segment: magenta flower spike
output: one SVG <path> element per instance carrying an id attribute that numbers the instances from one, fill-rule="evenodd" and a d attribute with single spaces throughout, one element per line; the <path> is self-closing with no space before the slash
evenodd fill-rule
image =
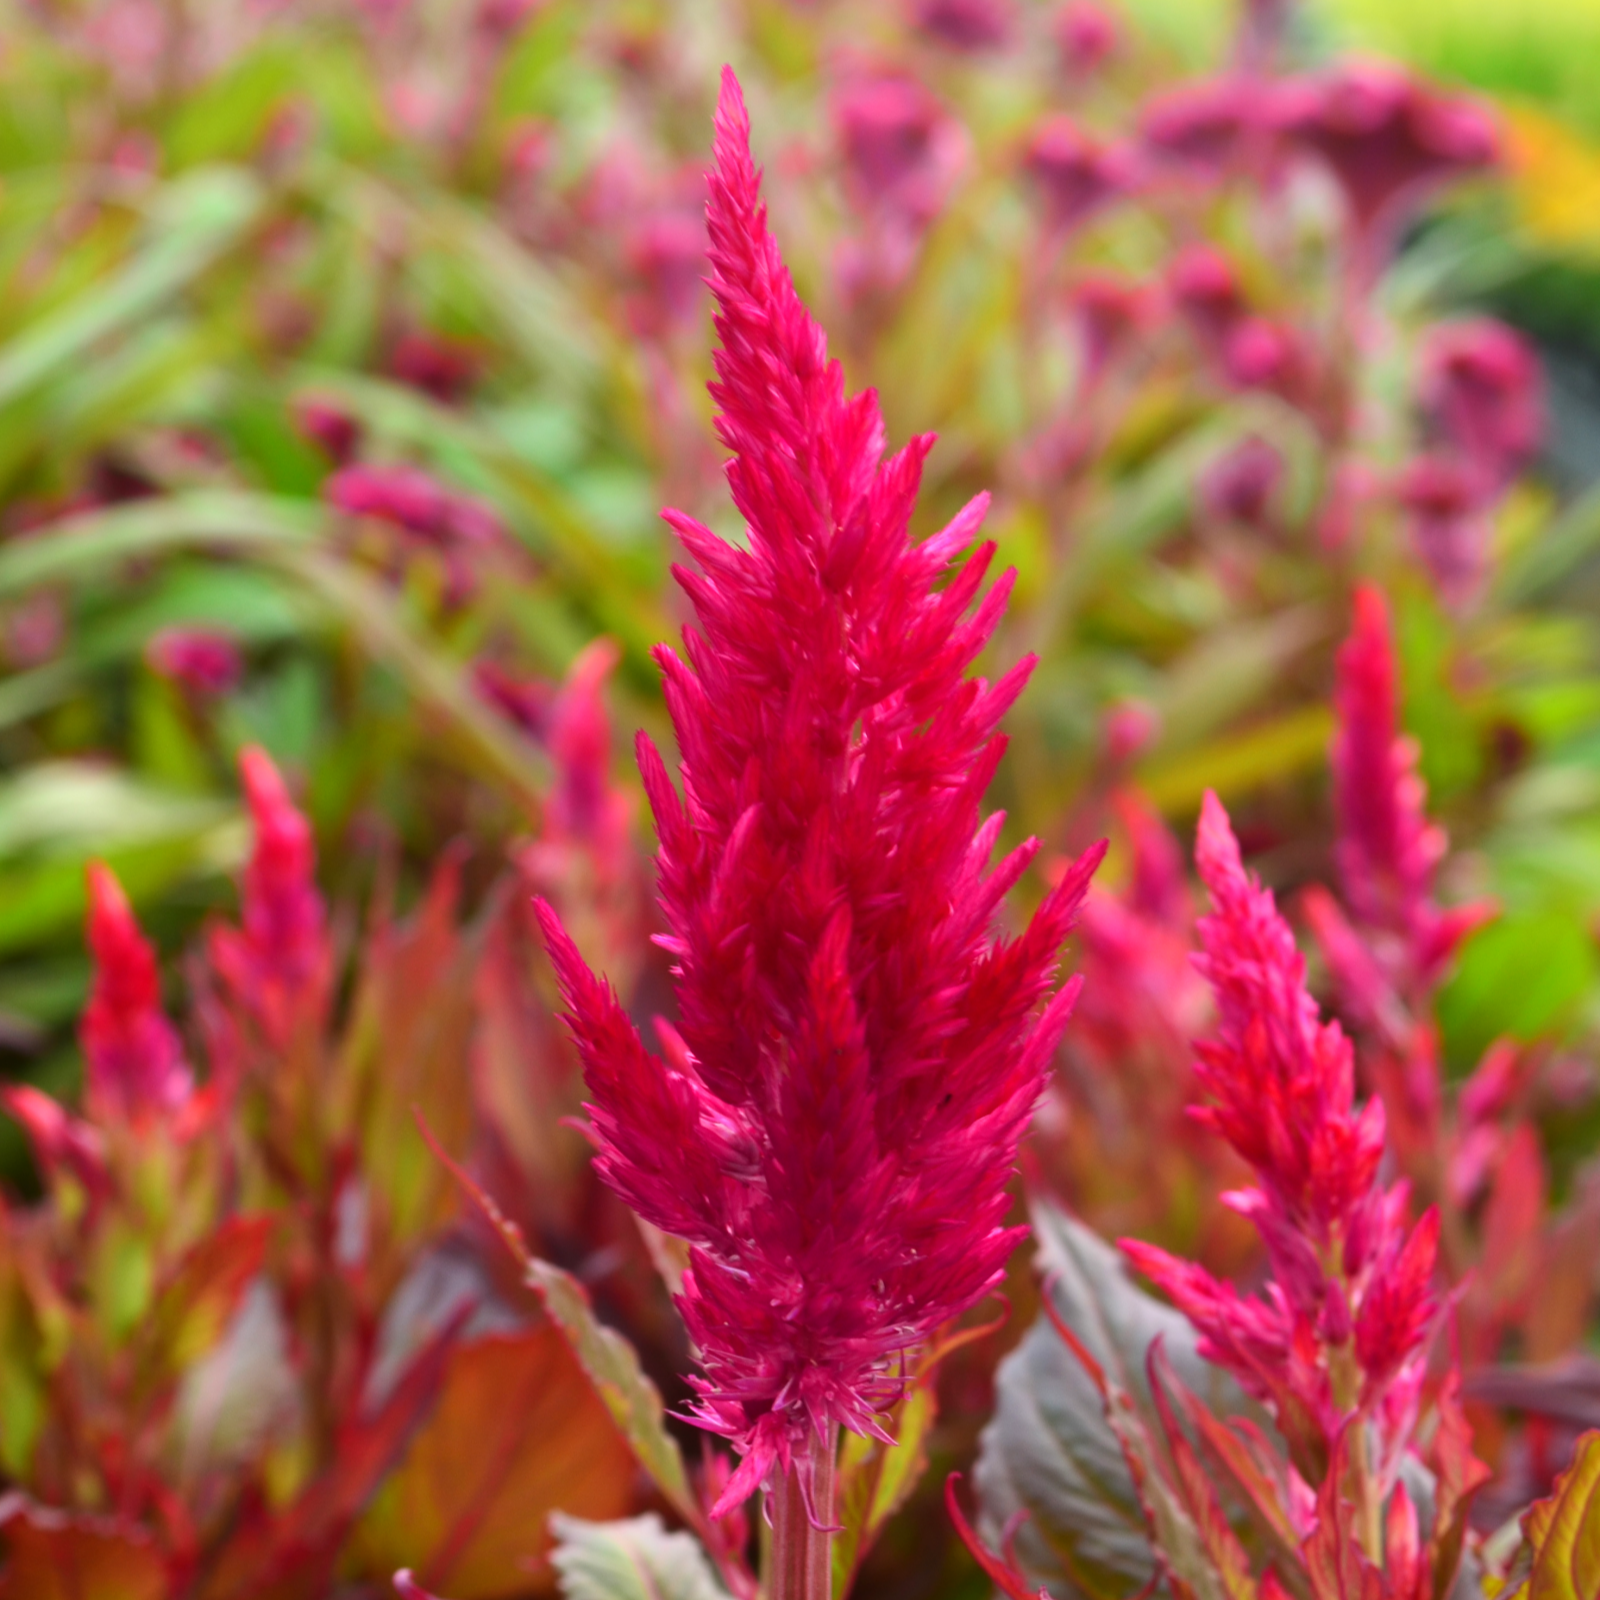
<path id="1" fill-rule="evenodd" d="M 986 871 L 1002 818 L 980 819 L 980 800 L 1005 746 L 997 725 L 1030 676 L 1030 658 L 992 684 L 965 675 L 1001 615 L 1011 575 L 977 599 L 995 547 L 987 542 L 951 571 L 976 534 L 987 500 L 979 496 L 937 536 L 915 545 L 907 531 L 929 435 L 888 459 L 875 395 L 850 395 L 769 234 L 741 91 L 728 70 L 718 108 L 708 214 L 719 348 L 713 390 L 733 498 L 748 525 L 749 549 L 732 546 L 683 513 L 666 514 L 700 569 L 675 571 L 697 614 L 678 653 L 656 649 L 681 756 L 681 799 L 653 742 L 639 735 L 638 758 L 659 836 L 658 875 L 679 1004 L 678 1028 L 658 1024 L 665 1060 L 647 1052 L 609 986 L 590 972 L 549 906 L 538 907 L 585 1069 L 600 1172 L 639 1215 L 693 1247 L 679 1303 L 703 1366 L 693 1420 L 732 1441 L 743 1459 L 713 1512 L 725 1514 L 764 1482 L 772 1488 L 779 1546 L 808 1520 L 823 1549 L 799 1578 L 778 1554 L 780 1595 L 816 1592 L 830 1511 L 835 1428 L 883 1437 L 883 1413 L 902 1391 L 908 1353 L 995 1287 L 1022 1230 L 1006 1227 L 1008 1177 L 1077 990 L 1055 985 L 1056 962 L 1101 850 L 1075 862 L 1014 940 L 996 936 L 997 909 L 1038 848 L 1032 840 Z"/>
<path id="2" fill-rule="evenodd" d="M 284 1041 L 298 1006 L 321 997 L 328 979 L 331 960 L 324 903 L 315 881 L 315 849 L 309 821 L 294 805 L 276 767 L 260 747 L 248 747 L 240 754 L 239 767 L 254 830 L 254 847 L 244 873 L 241 928 L 214 928 L 209 946 L 212 963 L 277 1044 Z"/>
<path id="3" fill-rule="evenodd" d="M 1537 451 L 1545 428 L 1538 362 L 1524 340 L 1513 329 L 1491 318 L 1472 318 L 1440 325 L 1426 342 L 1422 362 L 1421 400 L 1435 427 L 1467 460 L 1479 464 L 1498 492 Z"/>
<path id="4" fill-rule="evenodd" d="M 1462 938 L 1492 913 L 1492 906 L 1482 902 L 1443 911 L 1434 900 L 1434 875 L 1448 848 L 1445 833 L 1425 817 L 1426 787 L 1417 772 L 1417 745 L 1400 731 L 1395 660 L 1387 605 L 1380 591 L 1365 585 L 1356 591 L 1354 628 L 1339 652 L 1335 698 L 1338 727 L 1331 753 L 1338 834 L 1336 856 L 1344 897 L 1358 923 L 1376 937 L 1392 984 L 1414 997 L 1437 982 Z"/>
<path id="5" fill-rule="evenodd" d="M 109 868 L 98 861 L 88 867 L 89 912 L 88 938 L 95 966 L 89 1000 L 81 1019 L 79 1033 L 86 1066 L 87 1096 L 92 1116 L 139 1124 L 175 1111 L 189 1099 L 194 1085 L 175 1030 L 161 1008 L 159 978 L 153 949 L 140 931 L 122 888 Z"/>
<path id="6" fill-rule="evenodd" d="M 1304 961 L 1270 894 L 1245 873 L 1226 814 L 1214 795 L 1206 795 L 1195 857 L 1214 909 L 1199 924 L 1203 953 L 1196 963 L 1214 992 L 1219 1016 L 1215 1036 L 1197 1047 L 1196 1077 L 1211 1102 L 1192 1113 L 1226 1140 L 1254 1171 L 1259 1186 L 1228 1197 L 1262 1235 L 1272 1272 L 1265 1298 L 1245 1298 L 1201 1268 L 1142 1242 L 1123 1241 L 1130 1258 L 1173 1297 L 1200 1331 L 1202 1353 L 1227 1368 L 1272 1411 L 1307 1482 L 1315 1486 L 1341 1439 L 1362 1452 L 1369 1444 L 1349 1438 L 1358 1417 L 1372 1421 L 1366 1480 L 1381 1505 L 1410 1437 L 1436 1306 L 1431 1289 L 1439 1220 L 1431 1209 L 1412 1229 L 1405 1226 L 1407 1188 L 1378 1181 L 1386 1129 L 1380 1101 L 1356 1106 L 1352 1047 L 1336 1023 L 1323 1023 L 1305 985 Z"/>

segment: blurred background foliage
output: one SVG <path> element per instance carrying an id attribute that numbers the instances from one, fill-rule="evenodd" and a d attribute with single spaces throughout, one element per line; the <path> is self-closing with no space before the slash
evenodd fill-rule
<path id="1" fill-rule="evenodd" d="M 1414 218 L 1355 321 L 1331 183 L 1215 169 L 1113 184 L 1067 227 L 1028 162 L 1040 120 L 1063 110 L 1107 145 L 1134 140 L 1149 99 L 1221 72 L 1238 46 L 1239 8 L 1216 0 L 1130 0 L 1088 9 L 1110 21 L 1105 47 L 1071 43 L 1073 5 L 749 0 L 3 0 L 0 25 L 0 1067 L 65 1097 L 78 1083 L 86 861 L 110 862 L 165 956 L 172 992 L 205 919 L 229 907 L 249 839 L 233 773 L 240 748 L 259 743 L 292 778 L 346 939 L 377 885 L 409 906 L 453 845 L 470 915 L 493 903 L 514 841 L 545 831 L 555 688 L 596 636 L 616 642 L 609 696 L 617 782 L 635 786 L 627 744 L 637 726 L 670 743 L 649 648 L 683 623 L 662 505 L 679 505 L 735 539 L 712 432 L 699 187 L 718 67 L 731 59 L 746 84 L 777 234 L 853 385 L 879 387 L 892 441 L 935 430 L 918 527 L 931 532 L 980 489 L 995 493 L 988 527 L 1018 583 L 992 666 L 1040 654 L 994 795 L 1052 863 L 1109 826 L 1113 792 L 1135 786 L 1185 836 L 1208 785 L 1229 803 L 1255 867 L 1286 897 L 1333 874 L 1327 768 L 1332 663 L 1358 579 L 1388 592 L 1430 809 L 1451 831 L 1447 897 L 1495 896 L 1503 914 L 1472 937 L 1438 1003 L 1446 1066 L 1459 1077 L 1507 1035 L 1554 1062 L 1536 1109 L 1557 1200 L 1568 1194 L 1600 1128 L 1593 1060 L 1600 1005 L 1600 193 L 1599 0 L 1262 0 L 1251 13 L 1283 26 L 1282 65 L 1311 71 L 1349 52 L 1379 52 L 1496 104 L 1505 157 Z M 1415 377 L 1430 328 L 1486 311 L 1520 328 L 1540 357 L 1548 426 L 1538 459 L 1488 509 L 1486 572 L 1468 597 L 1442 595 L 1392 485 L 1429 440 Z M 1163 285 L 1197 245 L 1223 250 L 1252 308 L 1335 375 L 1336 416 L 1276 380 L 1230 376 L 1170 303 L 1126 304 L 1132 334 L 1098 367 L 1081 312 L 1086 284 Z M 992 1354 L 950 1380 L 972 1384 L 954 1460 L 986 1412 Z M 0 1172 L 33 1183 L 21 1134 L 0 1122 Z M 911 1562 L 917 1531 L 889 1529 L 885 1562 Z M 1115 826 L 1108 885 L 1128 874 L 1128 843 Z M 640 1014 L 663 1005 L 659 982 L 640 981 Z"/>

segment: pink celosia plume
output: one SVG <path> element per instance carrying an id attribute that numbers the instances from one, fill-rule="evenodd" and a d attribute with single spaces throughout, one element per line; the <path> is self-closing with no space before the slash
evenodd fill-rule
<path id="1" fill-rule="evenodd" d="M 1385 1125 L 1380 1103 L 1355 1103 L 1352 1049 L 1336 1023 L 1323 1023 L 1305 987 L 1304 961 L 1270 894 L 1245 873 L 1225 812 L 1214 796 L 1206 796 L 1195 857 L 1214 910 L 1199 923 L 1203 953 L 1198 963 L 1217 1000 L 1215 1036 L 1197 1047 L 1196 1076 L 1210 1102 L 1193 1114 L 1216 1131 L 1253 1169 L 1259 1186 L 1230 1196 L 1231 1204 L 1257 1226 L 1273 1273 L 1266 1298 L 1249 1299 L 1199 1268 L 1144 1243 L 1125 1242 L 1130 1257 L 1176 1299 L 1202 1334 L 1202 1349 L 1271 1407 L 1304 1472 L 1327 1459 L 1349 1420 L 1358 1414 L 1376 1419 L 1376 1459 L 1388 1474 L 1408 1437 L 1436 1308 L 1431 1287 L 1439 1221 L 1432 1210 L 1408 1230 L 1405 1185 L 1386 1187 L 1378 1180 Z"/>
<path id="2" fill-rule="evenodd" d="M 250 746 L 240 754 L 239 767 L 254 830 L 254 846 L 244 874 L 240 928 L 219 927 L 212 931 L 210 946 L 212 964 L 270 1032 L 280 1036 L 298 1005 L 320 996 L 328 977 L 330 957 L 324 903 L 315 881 L 315 850 L 310 824 L 293 803 L 277 769 L 263 750 Z"/>
<path id="3" fill-rule="evenodd" d="M 1491 318 L 1476 318 L 1442 324 L 1429 337 L 1422 355 L 1421 400 L 1437 432 L 1468 461 L 1476 464 L 1497 489 L 1503 486 L 1536 452 L 1543 434 L 1544 420 L 1538 365 L 1528 345 L 1509 327 Z"/>
<path id="4" fill-rule="evenodd" d="M 586 1072 L 601 1172 L 642 1217 L 693 1245 L 680 1304 L 703 1364 L 695 1419 L 732 1439 L 744 1458 L 719 1503 L 730 1508 L 836 1425 L 879 1434 L 908 1350 L 994 1287 L 1017 1237 L 1004 1223 L 1011 1166 L 1072 1004 L 1074 986 L 1055 988 L 1054 967 L 1099 852 L 1073 865 L 1015 940 L 994 933 L 1000 900 L 1034 855 L 1029 843 L 986 871 L 1001 819 L 980 822 L 980 800 L 1004 745 L 996 724 L 1027 681 L 1031 660 L 991 684 L 964 676 L 1001 614 L 1009 577 L 976 604 L 993 545 L 950 570 L 977 533 L 982 499 L 920 546 L 907 533 L 928 437 L 887 460 L 875 396 L 845 396 L 841 371 L 795 291 L 767 226 L 741 92 L 725 73 L 707 210 L 719 336 L 714 394 L 733 496 L 750 530 L 748 551 L 725 543 L 689 516 L 668 514 L 699 570 L 676 573 L 697 612 L 683 654 L 657 649 L 681 757 L 681 799 L 655 746 L 641 735 L 638 757 L 659 834 L 658 874 L 681 1015 L 677 1029 L 661 1026 L 665 1060 L 648 1054 L 610 988 L 591 974 L 548 906 L 539 908 Z"/>
<path id="5" fill-rule="evenodd" d="M 188 1099 L 194 1086 L 175 1030 L 161 1008 L 159 978 L 154 951 L 140 931 L 123 890 L 108 866 L 93 861 L 88 868 L 89 907 L 88 938 L 94 963 L 93 983 L 78 1030 L 86 1067 L 88 1101 L 93 1114 L 138 1122 L 176 1110 Z"/>
<path id="6" fill-rule="evenodd" d="M 1425 817 L 1426 788 L 1416 770 L 1418 749 L 1399 727 L 1396 669 L 1387 606 L 1380 591 L 1364 586 L 1356 592 L 1354 626 L 1339 653 L 1335 705 L 1339 724 L 1331 753 L 1338 834 L 1336 854 L 1344 897 L 1357 923 L 1377 940 L 1374 953 L 1399 991 L 1412 994 L 1436 982 L 1462 938 L 1491 912 L 1482 903 L 1445 911 L 1434 900 L 1434 875 L 1448 845 L 1444 833 Z"/>

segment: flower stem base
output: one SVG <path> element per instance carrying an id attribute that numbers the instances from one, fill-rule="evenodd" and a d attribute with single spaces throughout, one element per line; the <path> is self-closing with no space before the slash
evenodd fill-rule
<path id="1" fill-rule="evenodd" d="M 796 1456 L 789 1470 L 780 1476 L 769 1497 L 772 1531 L 769 1553 L 770 1566 L 765 1591 L 768 1600 L 830 1600 L 832 1589 L 832 1531 L 834 1507 L 834 1430 L 830 1429 L 826 1440 L 811 1436 L 806 1454 Z"/>

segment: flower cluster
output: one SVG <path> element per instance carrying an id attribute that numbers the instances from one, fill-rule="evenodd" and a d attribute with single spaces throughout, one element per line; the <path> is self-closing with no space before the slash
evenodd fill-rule
<path id="1" fill-rule="evenodd" d="M 1230 1199 L 1260 1232 L 1273 1271 L 1266 1299 L 1247 1299 L 1194 1265 L 1135 1241 L 1124 1243 L 1130 1258 L 1173 1296 L 1202 1334 L 1202 1348 L 1270 1407 L 1303 1475 L 1317 1484 L 1352 1418 L 1371 1417 L 1375 1424 L 1374 1482 L 1390 1484 L 1413 1425 L 1435 1305 L 1431 1285 L 1439 1226 L 1435 1211 L 1407 1230 L 1407 1187 L 1379 1182 L 1385 1123 L 1380 1101 L 1356 1107 L 1352 1048 L 1336 1023 L 1323 1023 L 1305 987 L 1304 961 L 1270 894 L 1246 875 L 1225 813 L 1213 795 L 1206 796 L 1195 857 L 1214 909 L 1201 923 L 1201 970 L 1217 996 L 1216 1036 L 1198 1047 L 1197 1076 L 1211 1103 L 1194 1113 L 1250 1164 L 1259 1185 Z"/>
<path id="2" fill-rule="evenodd" d="M 1070 867 L 1015 940 L 995 936 L 998 904 L 1035 853 L 1031 842 L 987 870 L 1002 818 L 980 822 L 980 800 L 1004 746 L 995 726 L 1027 681 L 1031 660 L 991 684 L 964 676 L 998 620 L 1011 582 L 1004 578 L 972 609 L 994 549 L 988 544 L 951 572 L 978 529 L 983 498 L 920 546 L 907 537 L 927 437 L 883 462 L 883 430 L 874 395 L 845 396 L 841 371 L 795 291 L 767 227 L 740 89 L 728 73 L 719 106 L 708 214 L 718 334 L 716 399 L 733 497 L 749 528 L 749 551 L 729 545 L 686 515 L 668 517 L 701 570 L 676 574 L 698 614 L 682 656 L 657 649 L 683 765 L 681 800 L 653 743 L 640 736 L 639 761 L 659 834 L 659 881 L 681 1013 L 677 1028 L 657 1023 L 665 1059 L 648 1054 L 610 989 L 592 974 L 548 907 L 540 912 L 586 1072 L 600 1171 L 642 1217 L 693 1246 L 679 1302 L 704 1366 L 695 1419 L 732 1439 L 745 1458 L 720 1499 L 728 1509 L 837 1425 L 881 1435 L 880 1412 L 900 1392 L 905 1354 L 995 1286 L 1018 1234 L 1004 1225 L 1009 1171 L 1072 1005 L 1075 986 L 1054 990 L 1054 966 L 1099 852 Z"/>

